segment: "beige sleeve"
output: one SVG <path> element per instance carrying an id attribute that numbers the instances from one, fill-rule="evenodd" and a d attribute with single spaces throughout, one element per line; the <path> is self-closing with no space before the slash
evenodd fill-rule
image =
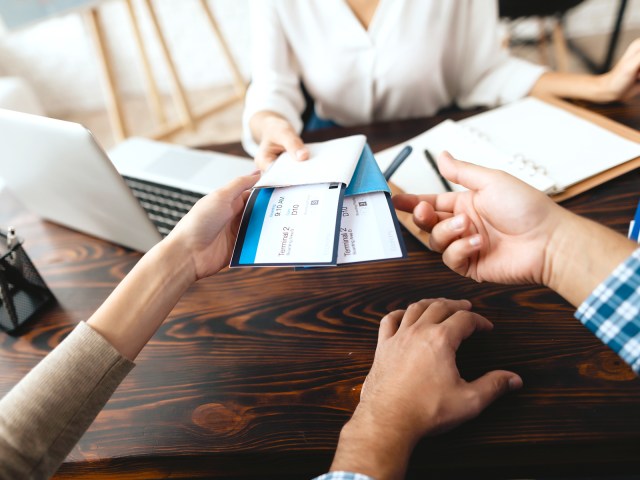
<path id="1" fill-rule="evenodd" d="M 90 425 L 121 382 L 133 367 L 133 363 L 126 359 L 106 340 L 83 321 L 71 333 L 67 338 L 37 365 L 0 401 L 0 479 L 32 478 L 50 478 Z"/>

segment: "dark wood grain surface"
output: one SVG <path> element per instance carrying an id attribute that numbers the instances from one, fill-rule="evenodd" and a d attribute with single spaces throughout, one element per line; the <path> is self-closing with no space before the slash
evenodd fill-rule
<path id="1" fill-rule="evenodd" d="M 491 369 L 504 368 L 518 372 L 524 379 L 524 389 L 501 399 L 475 420 L 450 433 L 420 442 L 410 464 L 409 477 L 519 477 L 571 475 L 607 476 L 640 472 L 640 382 L 620 359 L 573 318 L 574 309 L 558 295 L 536 286 L 508 287 L 477 283 L 457 276 L 442 265 L 439 255 L 428 251 L 404 231 L 409 254 L 406 260 L 301 271 L 271 268 L 229 270 L 193 285 L 137 360 L 137 365 L 57 473 L 59 478 L 93 478 L 111 475 L 118 478 L 307 478 L 324 472 L 329 467 L 340 429 L 356 405 L 362 383 L 373 359 L 379 319 L 387 312 L 426 297 L 468 298 L 476 310 L 496 323 L 493 333 L 473 336 L 459 351 L 459 368 L 469 380 Z M 0 194 L 0 224 L 14 223 L 26 239 L 25 247 L 59 302 L 16 337 L 0 333 L 0 395 L 6 392 L 80 321 L 88 317 L 139 259 L 139 254 L 41 220 L 26 211 L 7 191 Z M 625 234 L 639 197 L 640 169 L 566 202 L 565 206 Z M 376 151 L 411 137 L 440 121 L 442 117 L 316 133 L 307 140 L 319 140 L 354 132 L 365 133 Z M 598 108 L 601 112 L 636 129 L 640 127 L 640 100 Z M 238 144 L 212 147 L 220 151 L 242 153 Z M 457 118 L 467 113 L 447 112 Z"/>

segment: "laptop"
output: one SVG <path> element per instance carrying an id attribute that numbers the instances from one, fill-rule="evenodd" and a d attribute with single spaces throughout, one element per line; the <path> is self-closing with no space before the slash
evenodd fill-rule
<path id="1" fill-rule="evenodd" d="M 219 153 L 202 151 L 141 138 L 130 138 L 106 154 L 88 129 L 79 124 L 18 112 L 0 109 L 0 175 L 8 187 L 28 209 L 49 220 L 82 232 L 143 252 L 148 250 L 170 232 L 179 220 L 199 198 L 224 185 L 237 176 L 249 174 L 255 170 L 253 162 L 247 158 Z"/>

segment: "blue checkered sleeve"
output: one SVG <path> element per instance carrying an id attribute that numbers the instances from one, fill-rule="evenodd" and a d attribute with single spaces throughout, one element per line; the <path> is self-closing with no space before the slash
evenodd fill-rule
<path id="1" fill-rule="evenodd" d="M 340 471 L 333 472 L 329 472 L 318 477 L 312 480 L 374 480 L 373 478 L 366 475 L 361 474 L 352 472 Z"/>
<path id="2" fill-rule="evenodd" d="M 611 275 L 594 290 L 588 298 L 584 301 L 575 314 L 577 318 L 599 338 L 619 355 L 624 361 L 630 365 L 636 374 L 640 374 L 640 249 L 636 249 L 632 255 L 615 269 Z"/>

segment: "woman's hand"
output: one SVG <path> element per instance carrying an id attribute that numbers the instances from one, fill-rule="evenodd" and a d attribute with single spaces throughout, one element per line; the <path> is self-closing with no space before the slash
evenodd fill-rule
<path id="1" fill-rule="evenodd" d="M 534 95 L 551 95 L 560 97 L 581 99 L 593 102 L 603 103 L 626 100 L 640 94 L 640 39 L 636 39 L 627 49 L 621 58 L 611 71 L 600 75 L 563 72 L 548 71 L 541 75 L 533 86 L 530 93 Z"/>
<path id="2" fill-rule="evenodd" d="M 257 166 L 261 171 L 266 171 L 270 166 L 278 157 L 282 153 L 286 151 L 295 159 L 302 161 L 309 159 L 309 153 L 301 139 L 287 120 L 276 114 L 271 112 L 259 112 L 251 118 L 250 125 L 254 138 L 259 139 L 259 150 L 254 159 Z"/>
<path id="3" fill-rule="evenodd" d="M 231 256 L 239 226 L 243 209 L 249 194 L 249 190 L 257 181 L 259 177 L 259 171 L 252 175 L 239 177 L 223 187 L 200 199 L 191 210 L 176 226 L 164 241 L 179 243 L 179 248 L 187 254 L 194 273 L 194 281 L 211 275 L 228 265 Z"/>
<path id="4" fill-rule="evenodd" d="M 611 71 L 600 76 L 601 81 L 610 101 L 625 100 L 632 98 L 640 93 L 640 39 L 637 39 L 631 43 L 623 55 Z"/>

